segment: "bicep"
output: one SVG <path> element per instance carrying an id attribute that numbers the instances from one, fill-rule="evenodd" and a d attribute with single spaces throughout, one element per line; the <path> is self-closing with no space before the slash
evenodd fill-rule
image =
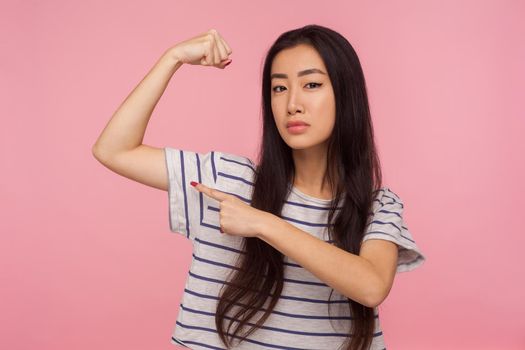
<path id="1" fill-rule="evenodd" d="M 150 146 L 143 144 L 132 150 L 123 152 L 111 156 L 96 158 L 105 166 L 114 172 L 120 175 L 148 186 L 167 191 L 168 189 L 168 177 L 164 149 Z"/>

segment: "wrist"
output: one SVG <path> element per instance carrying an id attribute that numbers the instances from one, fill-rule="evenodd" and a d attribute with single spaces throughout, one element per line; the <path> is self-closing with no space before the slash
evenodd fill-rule
<path id="1" fill-rule="evenodd" d="M 268 238 L 271 233 L 276 231 L 276 228 L 278 225 L 280 218 L 275 215 L 271 213 L 265 212 L 263 219 L 259 222 L 259 226 L 257 230 L 258 233 L 256 237 L 262 240 L 267 241 Z"/>
<path id="2" fill-rule="evenodd" d="M 168 62 L 171 65 L 176 69 L 177 69 L 184 64 L 183 63 L 178 57 L 176 52 L 173 47 L 165 51 L 165 52 L 162 56 L 161 60 Z"/>

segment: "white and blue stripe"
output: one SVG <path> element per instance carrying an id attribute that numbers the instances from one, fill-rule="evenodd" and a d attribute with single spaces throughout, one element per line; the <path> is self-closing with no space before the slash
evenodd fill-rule
<path id="1" fill-rule="evenodd" d="M 238 254 L 245 254 L 242 248 L 242 237 L 219 234 L 219 210 L 217 202 L 192 188 L 189 181 L 196 181 L 233 195 L 249 204 L 253 187 L 254 163 L 246 157 L 216 151 L 201 153 L 165 147 L 165 157 L 169 180 L 168 198 L 170 231 L 182 235 L 191 240 L 193 247 L 192 261 L 171 342 L 193 349 L 225 349 L 219 340 L 215 326 L 215 312 L 220 289 L 235 266 Z M 284 284 L 281 297 L 264 325 L 234 349 L 337 349 L 345 339 L 352 318 L 347 305 L 347 299 L 336 291 L 328 298 L 332 289 L 294 261 L 284 256 Z M 385 239 L 396 243 L 399 247 L 398 272 L 409 271 L 421 265 L 425 259 L 402 220 L 403 201 L 386 186 L 378 192 L 363 241 L 370 239 Z M 311 197 L 294 188 L 284 203 L 281 218 L 318 238 L 330 243 L 327 233 L 327 218 L 329 201 Z M 372 350 L 386 349 L 376 307 L 376 323 Z M 254 322 L 262 315 L 264 309 L 257 312 Z"/>

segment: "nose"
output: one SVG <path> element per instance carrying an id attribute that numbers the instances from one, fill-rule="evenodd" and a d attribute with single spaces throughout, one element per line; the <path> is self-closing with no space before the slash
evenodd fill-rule
<path id="1" fill-rule="evenodd" d="M 298 112 L 302 113 L 303 112 L 303 108 L 301 104 L 299 103 L 298 102 L 298 94 L 291 89 L 290 88 L 289 98 L 287 108 L 289 116 L 290 115 L 292 115 Z"/>

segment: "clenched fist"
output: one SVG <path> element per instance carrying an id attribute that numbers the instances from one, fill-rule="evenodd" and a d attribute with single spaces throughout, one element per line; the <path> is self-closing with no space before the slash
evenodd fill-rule
<path id="1" fill-rule="evenodd" d="M 195 65 L 212 66 L 223 69 L 231 62 L 229 56 L 232 52 L 230 47 L 218 32 L 216 29 L 211 29 L 206 32 L 192 38 L 179 43 L 169 49 L 170 54 L 179 62 Z"/>

